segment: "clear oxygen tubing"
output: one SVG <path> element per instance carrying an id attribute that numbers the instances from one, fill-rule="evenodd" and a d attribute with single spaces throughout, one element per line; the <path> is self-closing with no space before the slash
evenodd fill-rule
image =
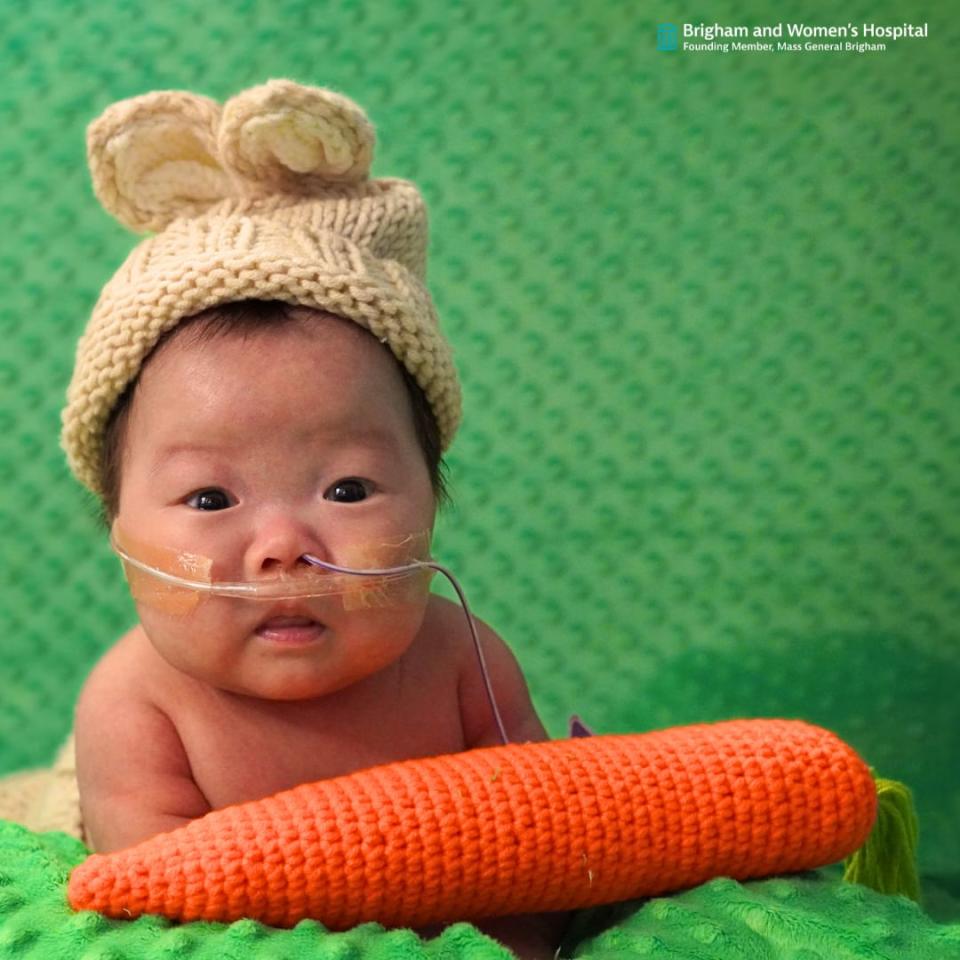
<path id="1" fill-rule="evenodd" d="M 347 592 L 342 578 L 328 578 L 326 583 L 315 580 L 295 580 L 283 579 L 256 581 L 207 581 L 188 578 L 159 569 L 135 558 L 114 540 L 110 542 L 112 548 L 125 562 L 159 580 L 174 586 L 212 595 L 242 599 L 291 599 L 335 595 Z M 416 571 L 416 563 L 402 567 L 388 568 L 382 574 L 378 572 L 383 580 L 391 581 L 402 579 Z M 365 571 L 342 568 L 346 573 L 364 573 Z"/>
<path id="2" fill-rule="evenodd" d="M 394 567 L 362 570 L 340 566 L 319 559 L 309 554 L 303 554 L 301 558 L 312 565 L 319 566 L 337 573 L 364 576 L 387 576 L 412 572 L 425 568 L 438 572 L 447 578 L 457 595 L 467 620 L 475 649 L 489 702 L 503 744 L 510 744 L 496 701 L 475 621 L 463 590 L 456 578 L 446 567 L 434 561 L 418 561 Z"/>

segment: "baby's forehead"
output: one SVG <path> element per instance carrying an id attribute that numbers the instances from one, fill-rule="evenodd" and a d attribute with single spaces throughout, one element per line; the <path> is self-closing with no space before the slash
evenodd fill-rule
<path id="1" fill-rule="evenodd" d="M 170 340 L 145 369 L 136 402 L 140 417 L 153 430 L 169 434 L 212 435 L 243 438 L 254 434 L 267 441 L 271 432 L 297 435 L 304 442 L 355 442 L 359 436 L 377 442 L 390 441 L 405 422 L 408 402 L 402 373 L 392 354 L 368 333 L 321 322 L 315 329 L 282 327 L 245 336 L 228 332 L 209 338 L 186 337 Z"/>
<path id="2" fill-rule="evenodd" d="M 279 370 L 285 382 L 298 378 L 306 380 L 308 387 L 328 382 L 343 388 L 362 385 L 369 379 L 403 380 L 399 362 L 386 346 L 357 324 L 331 317 L 307 322 L 290 322 L 247 329 L 216 328 L 212 333 L 206 328 L 190 324 L 181 332 L 176 331 L 148 357 L 141 374 L 142 379 L 173 378 L 190 385 L 200 384 L 211 389 L 228 390 L 238 383 L 253 391 L 261 382 L 276 387 L 275 375 Z"/>

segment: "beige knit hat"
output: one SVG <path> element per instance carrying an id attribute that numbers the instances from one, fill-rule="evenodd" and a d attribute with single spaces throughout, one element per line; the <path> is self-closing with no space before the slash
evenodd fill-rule
<path id="1" fill-rule="evenodd" d="M 273 299 L 324 309 L 355 321 L 383 341 L 418 382 L 436 417 L 443 448 L 448 448 L 460 419 L 460 390 L 448 343 L 440 332 L 434 305 L 425 287 L 428 213 L 415 184 L 398 178 L 368 179 L 375 134 L 360 106 L 331 90 L 275 79 L 237 94 L 224 104 L 186 91 L 157 91 L 113 103 L 87 128 L 87 152 L 95 193 L 109 214 L 135 232 L 157 232 L 137 245 L 102 291 L 77 348 L 75 369 L 67 394 L 61 441 L 75 476 L 94 493 L 102 495 L 100 463 L 104 429 L 112 409 L 160 337 L 182 319 L 217 304 L 244 299 Z"/>

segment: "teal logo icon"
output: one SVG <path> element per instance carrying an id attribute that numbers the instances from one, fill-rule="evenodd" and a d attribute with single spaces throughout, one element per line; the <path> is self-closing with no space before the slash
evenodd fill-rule
<path id="1" fill-rule="evenodd" d="M 678 29 L 676 25 L 668 23 L 660 23 L 657 28 L 657 40 L 656 49 L 659 51 L 674 51 L 678 49 Z"/>

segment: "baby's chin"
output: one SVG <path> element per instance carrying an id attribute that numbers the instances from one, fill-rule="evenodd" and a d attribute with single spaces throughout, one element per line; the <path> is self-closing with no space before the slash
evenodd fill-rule
<path id="1" fill-rule="evenodd" d="M 320 700 L 350 685 L 346 683 L 342 686 L 319 683 L 304 679 L 294 681 L 286 680 L 273 684 L 260 678 L 255 684 L 229 683 L 210 683 L 221 692 L 246 699 L 279 703 L 303 703 Z"/>
<path id="2" fill-rule="evenodd" d="M 169 662 L 172 667 L 202 685 L 225 694 L 246 699 L 279 703 L 318 701 L 337 693 L 362 685 L 393 665 L 400 658 L 400 653 L 388 662 L 368 663 L 335 663 L 301 658 L 294 660 L 264 663 L 255 659 L 237 664 L 234 670 L 222 672 L 192 664 Z"/>
<path id="3" fill-rule="evenodd" d="M 284 702 L 301 702 L 321 699 L 354 685 L 363 680 L 365 675 L 354 671 L 345 674 L 343 670 L 332 670 L 328 664 L 313 664 L 302 662 L 296 663 L 248 664 L 227 675 L 211 672 L 194 675 L 194 679 L 222 692 L 241 697 L 265 701 Z"/>
<path id="4" fill-rule="evenodd" d="M 253 678 L 220 676 L 195 672 L 190 674 L 193 680 L 216 692 L 245 700 L 281 703 L 302 703 L 321 700 L 340 690 L 350 687 L 358 681 L 338 681 L 306 675 L 300 676 L 267 676 L 262 673 Z"/>

